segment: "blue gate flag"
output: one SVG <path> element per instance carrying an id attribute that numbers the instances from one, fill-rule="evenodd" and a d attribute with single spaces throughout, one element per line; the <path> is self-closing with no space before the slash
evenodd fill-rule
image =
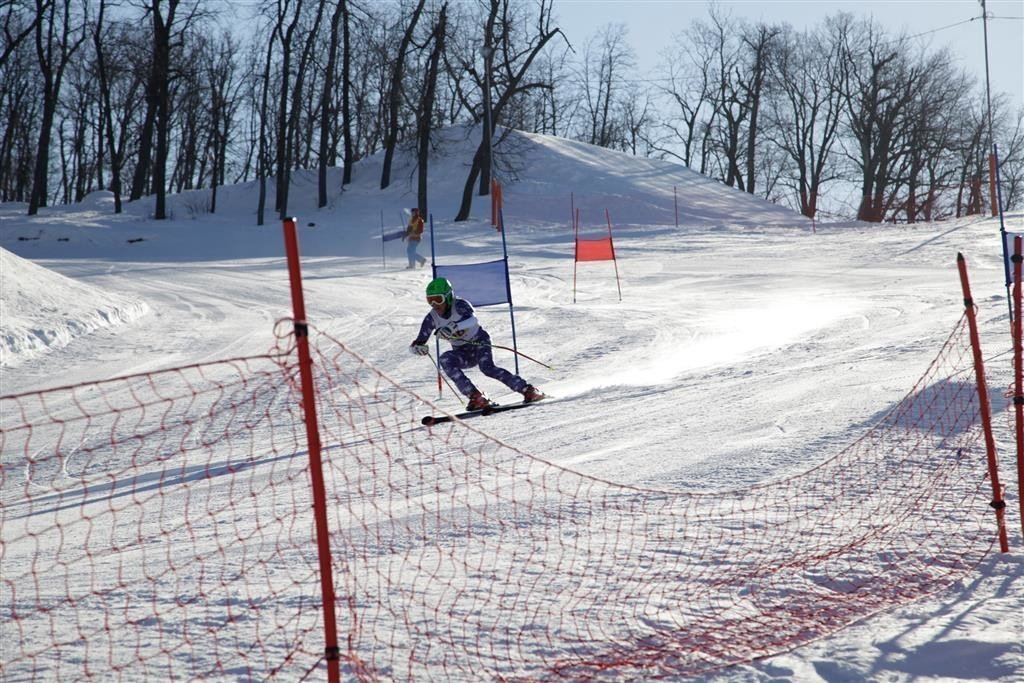
<path id="1" fill-rule="evenodd" d="M 508 269 L 508 253 L 502 212 L 499 208 L 499 224 L 503 227 L 501 231 L 503 258 L 497 260 L 472 264 L 438 265 L 434 234 L 434 223 L 432 213 L 430 217 L 430 232 L 432 271 L 434 277 L 445 277 L 451 283 L 456 295 L 467 300 L 475 307 L 502 304 L 508 304 L 512 338 L 512 350 L 515 354 L 515 373 L 519 375 L 519 357 L 516 338 L 514 313 Z M 438 369 L 439 398 L 441 391 L 440 367 Z"/>
<path id="2" fill-rule="evenodd" d="M 493 261 L 473 264 L 435 265 L 435 276 L 449 279 L 456 295 L 468 301 L 475 307 L 511 303 L 506 259 L 501 259 Z"/>

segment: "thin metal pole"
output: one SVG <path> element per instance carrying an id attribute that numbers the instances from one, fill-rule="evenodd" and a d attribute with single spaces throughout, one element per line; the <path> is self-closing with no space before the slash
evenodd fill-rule
<path id="1" fill-rule="evenodd" d="M 324 624 L 325 646 L 324 655 L 327 665 L 329 683 L 340 683 L 340 671 L 334 591 L 326 507 L 326 491 L 322 469 L 321 448 L 316 410 L 311 357 L 308 341 L 308 327 L 304 305 L 295 217 L 283 219 L 284 235 L 289 272 L 295 334 L 298 356 L 304 418 L 308 444 L 315 528 L 317 543 Z"/>
<path id="2" fill-rule="evenodd" d="M 989 56 L 987 32 L 987 10 L 985 0 L 979 0 L 983 11 L 983 26 L 984 48 L 986 83 L 986 92 L 988 127 L 988 131 L 989 135 L 988 144 L 990 150 L 994 144 L 994 140 L 991 99 L 991 93 L 989 73 Z M 990 160 L 990 194 L 991 216 L 997 216 L 995 181 L 993 166 L 993 157 L 990 152 L 989 162 Z"/>

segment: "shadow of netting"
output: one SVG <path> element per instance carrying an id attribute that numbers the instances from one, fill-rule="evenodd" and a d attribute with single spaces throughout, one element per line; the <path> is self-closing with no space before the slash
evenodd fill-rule
<path id="1" fill-rule="evenodd" d="M 417 416 L 429 402 L 402 388 L 326 334 L 313 335 L 336 583 L 348 662 L 358 662 L 364 674 L 389 679 L 456 678 L 547 679 L 557 674 L 577 678 L 654 678 L 698 675 L 795 648 L 875 612 L 944 589 L 972 570 L 991 548 L 997 529 L 988 508 L 985 455 L 964 317 L 924 376 L 907 397 L 856 443 L 801 474 L 743 489 L 701 494 L 622 486 L 561 467 L 492 438 L 465 422 L 420 427 Z"/>

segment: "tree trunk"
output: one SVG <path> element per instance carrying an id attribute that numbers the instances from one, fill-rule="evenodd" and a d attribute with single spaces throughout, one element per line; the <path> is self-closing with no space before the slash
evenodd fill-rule
<path id="1" fill-rule="evenodd" d="M 484 153 L 483 144 L 478 147 L 473 159 L 471 167 L 465 183 L 461 202 L 459 210 L 454 220 L 457 222 L 468 220 L 472 208 L 473 192 L 473 188 L 478 175 L 480 171 L 481 159 Z"/>
<path id="2" fill-rule="evenodd" d="M 121 181 L 121 155 L 115 143 L 113 116 L 109 79 L 102 42 L 102 31 L 104 24 L 105 0 L 100 0 L 94 35 L 94 42 L 96 53 L 98 74 L 100 82 L 101 117 L 105 120 L 106 143 L 109 151 L 111 179 L 110 187 L 114 197 L 114 214 L 122 214 Z"/>
<path id="3" fill-rule="evenodd" d="M 48 197 L 47 181 L 49 174 L 49 158 L 52 130 L 64 71 L 72 56 L 85 39 L 85 32 L 75 40 L 71 41 L 70 15 L 70 0 L 65 0 L 62 10 L 62 24 L 60 37 L 54 37 L 57 19 L 57 2 L 48 3 L 49 21 L 43 20 L 44 3 L 37 1 L 37 12 L 40 16 L 35 24 L 37 57 L 43 78 L 43 108 L 36 148 L 37 152 L 33 173 L 32 188 L 29 200 L 28 215 L 36 215 L 39 208 L 47 205 Z"/>
<path id="4" fill-rule="evenodd" d="M 395 148 L 397 144 L 399 125 L 398 113 L 403 89 L 403 82 L 405 62 L 405 56 L 407 51 L 426 0 L 418 0 L 417 4 L 398 48 L 389 94 L 389 111 L 388 130 L 385 143 L 385 152 L 379 188 L 384 189 L 389 186 Z"/>
<path id="5" fill-rule="evenodd" d="M 435 44 L 429 58 L 425 89 L 420 108 L 418 127 L 418 186 L 417 197 L 421 215 L 429 216 L 428 195 L 428 165 L 430 150 L 430 137 L 432 129 L 432 120 L 438 73 L 438 64 L 445 45 L 445 34 L 447 22 L 447 2 L 441 6 L 439 18 L 433 33 Z"/>
<path id="6" fill-rule="evenodd" d="M 276 173 L 275 209 L 283 217 L 287 210 L 289 182 L 289 170 L 291 166 L 288 143 L 289 135 L 289 116 L 290 84 L 289 77 L 291 70 L 293 39 L 302 9 L 303 1 L 299 0 L 294 9 L 294 20 L 284 29 L 285 16 L 279 8 L 278 22 L 275 28 L 275 33 L 279 38 L 281 53 L 281 62 L 280 71 L 281 75 L 280 90 L 278 94 L 277 133 L 275 161 Z"/>
<path id="7" fill-rule="evenodd" d="M 168 0 L 168 10 L 166 20 L 160 13 L 161 0 L 152 0 L 154 40 L 153 67 L 153 80 L 155 85 L 156 107 L 155 127 L 156 145 L 152 176 L 154 192 L 156 196 L 154 218 L 158 220 L 167 219 L 166 206 L 167 185 L 166 180 L 166 168 L 169 151 L 169 139 L 171 124 L 171 114 L 169 84 L 170 54 L 170 35 L 176 10 L 180 0 Z"/>
<path id="8" fill-rule="evenodd" d="M 332 95 L 335 85 L 335 74 L 337 62 L 338 38 L 339 25 L 346 13 L 346 0 L 338 0 L 334 13 L 331 18 L 328 57 L 325 69 L 323 89 L 320 104 L 320 128 L 318 158 L 318 207 L 323 208 L 327 203 L 327 182 L 328 156 L 333 164 L 336 158 L 336 149 L 331 149 L 329 145 L 329 131 L 331 122 L 334 118 L 331 107 Z"/>
<path id="9" fill-rule="evenodd" d="M 343 17 L 343 55 L 342 78 L 342 131 L 344 151 L 343 164 L 343 186 L 351 183 L 352 177 L 352 166 L 354 162 L 352 135 L 351 105 L 350 101 L 351 87 L 351 49 L 349 13 L 346 0 L 340 0 L 345 7 Z"/>

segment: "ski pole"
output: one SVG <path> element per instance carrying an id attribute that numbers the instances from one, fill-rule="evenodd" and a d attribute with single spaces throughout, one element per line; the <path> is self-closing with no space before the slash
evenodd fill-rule
<path id="1" fill-rule="evenodd" d="M 452 392 L 458 396 L 459 392 L 454 388 L 446 376 L 444 376 L 438 363 L 434 359 L 432 355 L 428 351 L 427 357 L 430 359 L 438 374 L 439 399 L 441 397 L 442 391 L 442 387 L 441 383 L 442 379 Z"/>
<path id="2" fill-rule="evenodd" d="M 488 344 L 471 340 L 461 340 L 465 343 L 481 346 L 489 346 L 492 348 L 496 348 L 509 351 L 535 363 L 551 370 L 555 370 L 555 368 L 528 355 L 510 347 L 500 345 L 492 343 Z"/>
<path id="3" fill-rule="evenodd" d="M 506 350 L 551 370 L 556 370 L 553 366 L 549 365 L 534 358 L 513 348 L 491 343 L 490 347 Z"/>

